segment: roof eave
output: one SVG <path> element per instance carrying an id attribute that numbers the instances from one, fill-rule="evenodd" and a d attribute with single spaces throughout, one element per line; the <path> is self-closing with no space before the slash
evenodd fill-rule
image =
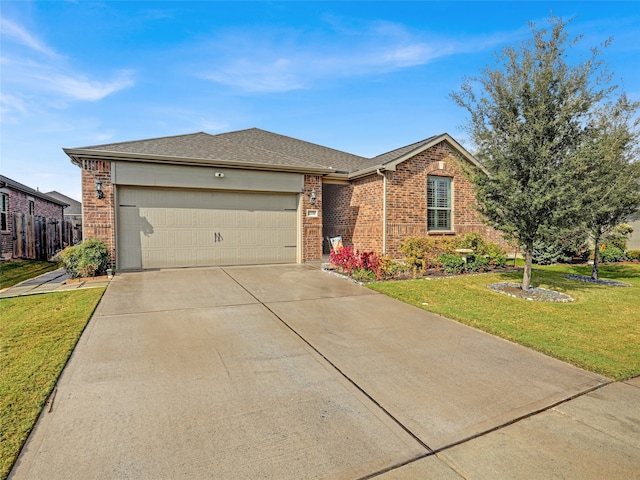
<path id="1" fill-rule="evenodd" d="M 206 159 L 186 157 L 164 156 L 144 154 L 88 150 L 89 149 L 73 149 L 63 148 L 63 150 L 70 158 L 72 163 L 78 167 L 82 167 L 82 159 L 109 161 L 123 161 L 147 163 L 155 163 L 181 165 L 237 168 L 255 170 L 264 170 L 324 175 L 334 173 L 334 169 L 318 167 L 266 164 L 241 162 L 218 159 Z"/>

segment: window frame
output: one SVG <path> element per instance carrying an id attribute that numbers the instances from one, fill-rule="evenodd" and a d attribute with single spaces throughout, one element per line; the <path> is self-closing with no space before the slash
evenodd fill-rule
<path id="1" fill-rule="evenodd" d="M 0 231 L 6 232 L 9 231 L 8 215 L 9 213 L 9 194 L 2 192 L 0 192 Z"/>
<path id="2" fill-rule="evenodd" d="M 427 175 L 427 203 L 426 207 L 427 213 L 427 233 L 445 233 L 454 231 L 453 222 L 453 178 L 447 176 Z M 440 195 L 437 195 L 438 191 L 438 186 L 430 187 L 430 183 L 437 182 L 446 182 L 446 206 L 440 206 L 438 205 L 442 199 Z M 441 226 L 438 217 L 438 212 L 446 212 L 447 221 L 445 226 Z M 430 224 L 430 212 L 435 212 L 434 217 L 434 221 L 435 225 Z"/>

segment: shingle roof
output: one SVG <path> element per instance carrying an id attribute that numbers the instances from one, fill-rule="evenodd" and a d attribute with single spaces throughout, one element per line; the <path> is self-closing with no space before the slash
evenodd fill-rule
<path id="1" fill-rule="evenodd" d="M 64 149 L 74 163 L 79 164 L 79 158 L 100 158 L 172 162 L 193 162 L 203 164 L 227 164 L 257 168 L 275 168 L 320 170 L 329 173 L 356 175 L 366 175 L 371 170 L 393 162 L 402 161 L 413 152 L 418 152 L 440 138 L 456 143 L 446 134 L 434 136 L 371 158 L 367 158 L 252 127 L 251 129 L 213 135 L 203 132 L 181 135 L 69 149 Z"/>
<path id="2" fill-rule="evenodd" d="M 413 151 L 418 150 L 422 147 L 430 142 L 438 136 L 433 136 L 423 140 L 379 155 L 368 160 L 358 167 L 361 169 L 372 167 L 378 165 L 384 165 L 394 161 Z"/>
<path id="3" fill-rule="evenodd" d="M 64 210 L 65 215 L 82 215 L 82 203 L 63 194 L 56 191 L 52 191 L 50 192 L 46 192 L 46 195 L 64 202 L 68 205 Z"/>
<path id="4" fill-rule="evenodd" d="M 59 205 L 65 206 L 69 205 L 66 202 L 59 200 L 39 191 L 20 183 L 5 176 L 0 175 L 0 186 L 6 186 L 15 190 L 17 190 L 29 195 L 31 195 Z"/>
<path id="5" fill-rule="evenodd" d="M 276 166 L 342 169 L 363 162 L 366 158 L 258 129 L 251 129 L 214 135 L 201 132 L 191 134 L 85 147 L 72 150 L 87 150 L 98 152 L 193 159 L 213 161 L 222 161 Z"/>

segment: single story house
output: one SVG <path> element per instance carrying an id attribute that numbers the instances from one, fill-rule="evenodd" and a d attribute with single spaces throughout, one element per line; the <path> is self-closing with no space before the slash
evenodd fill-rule
<path id="1" fill-rule="evenodd" d="M 20 231 L 15 231 L 14 218 L 17 213 L 23 216 L 43 217 L 52 222 L 57 222 L 56 226 L 61 228 L 63 221 L 63 211 L 67 204 L 63 201 L 49 196 L 37 190 L 22 184 L 0 174 L 0 216 L 1 254 L 2 258 L 10 258 L 16 256 L 22 256 L 14 252 L 15 242 L 22 239 L 26 225 L 18 227 Z"/>
<path id="2" fill-rule="evenodd" d="M 400 244 L 409 236 L 450 236 L 476 232 L 494 241 L 502 240 L 499 233 L 483 224 L 474 207 L 473 187 L 462 172 L 465 165 L 482 168 L 470 153 L 446 133 L 370 158 L 366 158 L 262 130 L 254 128 L 211 136 L 205 132 L 63 150 L 81 170 L 84 238 L 98 237 L 108 244 L 118 270 L 179 267 L 308 262 L 321 261 L 327 250 L 327 238 L 341 235 L 345 245 L 402 259 Z"/>

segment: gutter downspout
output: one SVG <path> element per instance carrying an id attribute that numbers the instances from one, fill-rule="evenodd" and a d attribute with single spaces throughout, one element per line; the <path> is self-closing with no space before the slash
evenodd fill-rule
<path id="1" fill-rule="evenodd" d="M 377 169 L 376 172 L 379 175 L 383 177 L 383 227 L 382 250 L 382 256 L 386 255 L 387 226 L 387 178 L 385 173 L 382 173 L 381 169 Z"/>

